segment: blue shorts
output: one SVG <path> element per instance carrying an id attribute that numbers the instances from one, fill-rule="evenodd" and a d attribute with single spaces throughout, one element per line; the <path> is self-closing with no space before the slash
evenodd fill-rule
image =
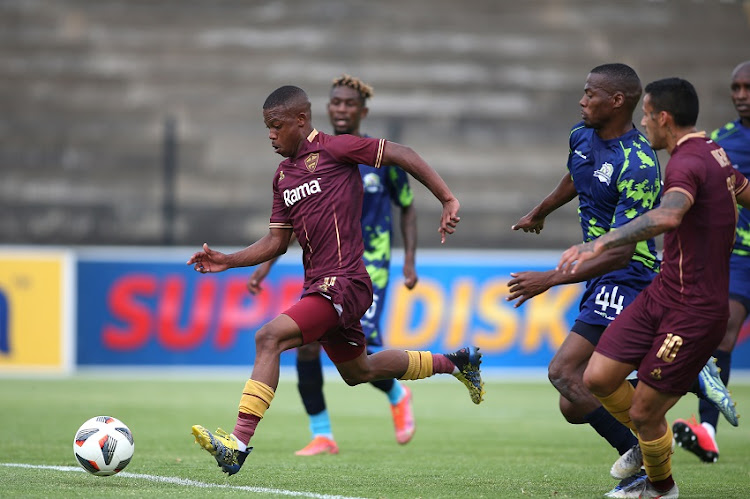
<path id="1" fill-rule="evenodd" d="M 387 283 L 385 288 L 378 287 L 373 282 L 373 299 L 371 305 L 362 317 L 360 321 L 368 346 L 374 346 L 378 347 L 383 345 L 380 329 L 380 319 L 385 302 Z"/>
<path id="2" fill-rule="evenodd" d="M 730 266 L 729 295 L 730 299 L 734 300 L 742 304 L 745 308 L 746 312 L 750 312 L 750 256 L 741 256 L 732 254 L 730 258 Z"/>
<path id="3" fill-rule="evenodd" d="M 575 321 L 593 326 L 608 326 L 622 311 L 626 307 L 630 305 L 646 284 L 641 285 L 612 280 L 611 276 L 605 275 L 588 281 L 579 306 L 579 314 Z"/>

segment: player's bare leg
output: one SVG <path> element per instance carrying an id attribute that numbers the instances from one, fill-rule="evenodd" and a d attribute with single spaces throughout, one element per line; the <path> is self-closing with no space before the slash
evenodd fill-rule
<path id="1" fill-rule="evenodd" d="M 622 425 L 603 408 L 599 400 L 595 398 L 584 384 L 583 379 L 583 374 L 594 351 L 594 345 L 578 333 L 571 332 L 566 338 L 556 353 L 549 365 L 548 374 L 550 381 L 560 394 L 560 411 L 568 422 L 572 424 L 590 424 L 621 456 L 637 445 L 637 439 L 630 430 Z M 625 480 L 637 473 L 640 469 L 640 464 L 633 472 L 619 478 Z"/>
<path id="2" fill-rule="evenodd" d="M 279 356 L 284 351 L 302 344 L 302 334 L 296 323 L 289 317 L 282 314 L 263 326 L 256 334 L 256 355 L 252 375 L 245 385 L 240 402 L 237 422 L 231 435 L 219 429 L 214 433 L 200 425 L 194 425 L 191 430 L 198 444 L 213 455 L 222 471 L 230 475 L 238 472 L 252 448 L 248 446 L 250 439 L 254 434 L 257 425 L 270 405 L 278 385 L 279 373 Z"/>

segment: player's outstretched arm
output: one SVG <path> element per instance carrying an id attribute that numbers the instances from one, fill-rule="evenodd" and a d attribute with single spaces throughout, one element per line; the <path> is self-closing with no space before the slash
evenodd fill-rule
<path id="1" fill-rule="evenodd" d="M 628 265 L 635 250 L 636 244 L 632 243 L 627 245 L 610 249 L 605 251 L 597 257 L 585 262 L 575 274 L 566 273 L 556 269 L 545 271 L 535 271 L 515 272 L 510 274 L 512 278 L 508 283 L 510 295 L 506 297 L 507 302 L 517 300 L 514 306 L 516 308 L 535 296 L 543 293 L 552 287 L 559 285 L 586 281 L 587 280 L 624 267 Z"/>
<path id="2" fill-rule="evenodd" d="M 517 230 L 521 229 L 525 232 L 532 232 L 539 234 L 543 228 L 546 217 L 558 208 L 566 204 L 577 197 L 577 192 L 570 174 L 566 173 L 562 178 L 555 189 L 543 199 L 541 203 L 539 204 L 512 226 L 512 230 Z"/>
<path id="3" fill-rule="evenodd" d="M 417 219 L 416 210 L 413 202 L 409 205 L 401 208 L 400 225 L 401 233 L 404 244 L 404 263 L 403 267 L 404 283 L 405 287 L 410 290 L 416 286 L 418 279 L 415 264 L 417 233 Z"/>
<path id="4" fill-rule="evenodd" d="M 460 219 L 458 215 L 460 204 L 438 173 L 411 148 L 394 142 L 386 142 L 381 163 L 387 165 L 393 164 L 403 169 L 428 188 L 443 206 L 439 230 L 441 237 L 441 243 L 445 243 L 446 234 L 453 234 Z"/>
<path id="5" fill-rule="evenodd" d="M 221 272 L 230 268 L 256 265 L 278 256 L 286 252 L 292 233 L 291 229 L 281 229 L 273 228 L 262 238 L 246 248 L 235 253 L 227 254 L 211 249 L 205 242 L 202 251 L 197 252 L 187 261 L 187 265 L 193 265 L 194 270 L 203 273 L 210 273 Z"/>
<path id="6" fill-rule="evenodd" d="M 564 252 L 556 269 L 566 273 L 576 273 L 583 263 L 597 256 L 608 249 L 649 239 L 679 226 L 685 213 L 692 207 L 692 200 L 682 191 L 675 189 L 671 189 L 664 194 L 660 206 L 637 217 L 628 223 L 590 242 L 573 246 Z"/>

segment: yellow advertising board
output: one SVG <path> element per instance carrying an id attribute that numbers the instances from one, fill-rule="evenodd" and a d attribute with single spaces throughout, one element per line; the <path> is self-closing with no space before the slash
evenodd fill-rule
<path id="1" fill-rule="evenodd" d="M 0 248 L 0 373 L 43 373 L 66 372 L 71 369 L 71 319 L 74 290 L 71 282 L 73 260 L 70 253 L 63 251 L 31 249 L 15 249 Z"/>

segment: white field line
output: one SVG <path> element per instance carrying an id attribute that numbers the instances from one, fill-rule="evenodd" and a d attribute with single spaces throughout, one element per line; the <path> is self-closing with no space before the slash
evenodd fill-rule
<path id="1" fill-rule="evenodd" d="M 183 478 L 160 476 L 136 473 L 121 472 L 116 475 L 127 478 L 140 479 L 155 482 L 172 484 L 182 486 L 200 488 L 214 488 L 236 490 L 285 496 L 302 497 L 318 499 L 364 499 L 362 498 L 337 495 L 320 494 L 316 493 L 259 487 L 221 484 L 207 483 Z M 86 472 L 80 467 L 67 466 L 35 465 L 20 463 L 0 463 L 0 466 L 19 468 L 51 470 L 66 472 Z"/>

